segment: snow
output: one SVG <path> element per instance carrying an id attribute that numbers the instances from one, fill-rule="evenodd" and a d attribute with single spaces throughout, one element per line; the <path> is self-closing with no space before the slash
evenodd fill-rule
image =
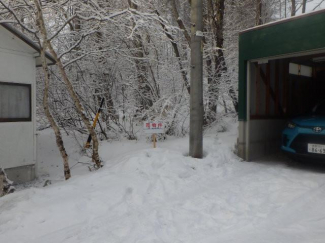
<path id="1" fill-rule="evenodd" d="M 224 124 L 228 131 L 222 133 L 213 128 L 206 132 L 204 140 L 205 158 L 200 160 L 187 157 L 188 138 L 169 138 L 165 141 L 158 142 L 158 148 L 154 149 L 143 138 L 139 141 L 126 141 L 102 142 L 99 152 L 105 161 L 105 166 L 97 171 L 90 172 L 85 164 L 78 164 L 72 168 L 72 178 L 68 181 L 63 181 L 63 175 L 59 154 L 56 150 L 53 134 L 49 131 L 43 131 L 40 135 L 38 156 L 42 161 L 39 170 L 43 176 L 31 186 L 0 199 L 0 242 L 66 243 L 93 242 L 127 243 L 182 242 L 191 243 L 238 242 L 242 243 L 285 242 L 323 242 L 325 237 L 325 213 L 323 209 L 325 195 L 324 166 L 306 166 L 273 161 L 278 158 L 272 158 L 252 163 L 242 162 L 233 152 L 237 134 L 236 124 L 226 120 Z M 80 161 L 87 161 L 86 157 L 82 157 L 72 138 L 66 137 L 65 140 L 70 156 L 71 165 Z M 44 180 L 52 180 L 53 184 L 42 188 Z"/>
<path id="2" fill-rule="evenodd" d="M 321 4 L 319 9 L 317 10 L 312 10 L 308 8 L 308 10 L 306 13 L 302 13 L 304 14 L 298 12 L 297 15 L 293 16 L 290 16 L 286 18 L 277 20 L 272 22 L 267 23 L 262 25 L 255 26 L 239 32 L 241 33 L 239 34 L 246 32 L 266 27 L 273 25 L 280 24 L 284 22 L 286 22 L 301 18 L 301 17 L 318 14 L 321 12 L 324 12 L 324 3 L 323 5 Z"/>

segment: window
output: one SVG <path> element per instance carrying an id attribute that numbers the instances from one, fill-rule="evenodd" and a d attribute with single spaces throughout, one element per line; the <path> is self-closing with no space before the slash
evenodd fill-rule
<path id="1" fill-rule="evenodd" d="M 8 122 L 27 121 L 31 121 L 31 84 L 26 84 L 10 83 L 0 82 L 0 122 Z"/>

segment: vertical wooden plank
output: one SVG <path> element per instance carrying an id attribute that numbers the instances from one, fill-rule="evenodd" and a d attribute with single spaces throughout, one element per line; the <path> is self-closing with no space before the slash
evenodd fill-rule
<path id="1" fill-rule="evenodd" d="M 287 111 L 287 115 L 290 116 L 292 112 L 292 107 L 290 106 L 292 98 L 292 89 L 290 89 L 292 82 L 291 78 L 289 74 L 289 63 L 287 63 L 286 66 L 286 97 Z"/>
<path id="2" fill-rule="evenodd" d="M 315 103 L 317 99 L 316 96 L 317 98 L 316 90 L 317 84 L 316 86 L 317 80 L 317 72 L 315 66 L 313 69 L 312 82 L 310 92 L 310 99 L 309 108 L 313 108 L 312 107 Z"/>
<path id="3" fill-rule="evenodd" d="M 286 63 L 286 103 L 287 115 L 290 116 L 290 111 L 291 113 L 290 106 L 290 82 L 291 80 L 289 72 L 289 63 Z"/>
<path id="4" fill-rule="evenodd" d="M 254 67 L 256 67 L 256 102 L 255 100 L 256 104 L 256 114 L 254 115 L 259 115 L 260 99 L 260 65 L 258 64 Z"/>
<path id="5" fill-rule="evenodd" d="M 270 115 L 270 63 L 267 63 L 266 66 L 266 91 L 265 102 L 266 100 L 265 106 L 266 104 L 265 109 L 265 115 L 268 116 Z"/>
<path id="6" fill-rule="evenodd" d="M 279 60 L 276 60 L 275 63 L 275 105 L 274 107 L 275 111 L 275 115 L 278 116 L 279 114 L 279 64 L 280 66 Z"/>
<path id="7" fill-rule="evenodd" d="M 284 62 L 282 66 L 283 66 L 283 85 L 282 90 L 283 88 L 282 96 L 283 94 L 282 100 L 283 98 L 283 105 L 282 105 L 285 117 L 287 114 L 287 72 L 288 74 L 287 66 L 287 62 L 285 59 Z"/>
<path id="8" fill-rule="evenodd" d="M 288 115 L 291 116 L 297 112 L 299 108 L 297 109 L 293 106 L 292 105 L 295 101 L 295 97 L 297 90 L 297 88 L 295 86 L 295 81 L 292 76 L 289 76 L 288 79 Z M 298 102 L 297 104 L 299 105 Z"/>

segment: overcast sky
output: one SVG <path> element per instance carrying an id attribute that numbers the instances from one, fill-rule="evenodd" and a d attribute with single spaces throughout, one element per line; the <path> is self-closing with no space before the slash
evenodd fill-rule
<path id="1" fill-rule="evenodd" d="M 323 9 L 325 9 L 325 0 L 311 0 L 311 2 L 308 2 L 307 5 L 306 13 Z M 287 0 L 288 4 L 287 13 L 287 17 L 290 17 L 290 13 L 291 1 Z M 298 5 L 298 10 L 296 14 L 297 15 L 301 15 L 302 13 L 302 9 L 301 7 L 299 8 L 300 5 Z M 281 17 L 277 15 L 276 16 L 277 19 L 281 19 L 285 17 L 283 16 Z M 314 10 L 315 7 L 317 7 L 318 8 Z"/>
<path id="2" fill-rule="evenodd" d="M 311 12 L 321 1 L 322 3 L 322 0 L 315 0 L 307 4 L 307 12 Z M 317 10 L 324 9 L 325 9 L 325 2 L 324 2 L 320 5 L 321 6 L 317 8 Z M 300 12 L 301 14 L 301 9 Z"/>

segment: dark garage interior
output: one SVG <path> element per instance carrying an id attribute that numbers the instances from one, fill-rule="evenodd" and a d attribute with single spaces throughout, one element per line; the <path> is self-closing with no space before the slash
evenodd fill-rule
<path id="1" fill-rule="evenodd" d="M 307 55 L 306 56 L 272 60 L 265 64 L 260 64 L 257 62 L 252 62 L 251 69 L 251 100 L 250 113 L 251 119 L 275 118 L 286 119 L 308 113 L 318 103 L 324 99 L 325 89 L 325 54 Z M 290 73 L 290 64 L 292 69 L 296 69 L 297 74 Z M 309 74 L 300 73 L 303 67 Z"/>

